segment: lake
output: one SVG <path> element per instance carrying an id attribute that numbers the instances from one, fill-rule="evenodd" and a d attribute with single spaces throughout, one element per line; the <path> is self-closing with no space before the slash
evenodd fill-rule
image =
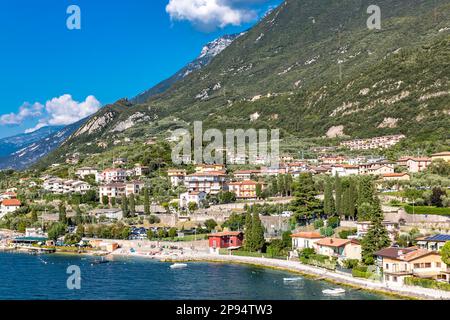
<path id="1" fill-rule="evenodd" d="M 347 292 L 340 296 L 325 296 L 321 290 L 340 287 L 326 282 L 304 278 L 288 272 L 242 265 L 207 263 L 188 263 L 188 267 L 183 269 L 170 269 L 170 263 L 164 263 L 142 258 L 116 258 L 113 262 L 102 264 L 91 264 L 100 259 L 95 257 L 60 255 L 33 255 L 14 253 L 0 253 L 0 299 L 5 300 L 128 300 L 181 300 L 214 299 L 237 300 L 243 299 L 258 300 L 315 300 L 336 299 L 359 300 L 391 299 L 387 296 L 346 288 Z M 71 290 L 67 288 L 68 266 L 77 266 L 81 272 L 80 289 Z"/>

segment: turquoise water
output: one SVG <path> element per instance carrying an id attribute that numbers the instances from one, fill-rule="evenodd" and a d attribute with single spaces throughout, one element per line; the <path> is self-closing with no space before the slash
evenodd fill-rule
<path id="1" fill-rule="evenodd" d="M 92 265 L 94 258 L 88 257 L 57 255 L 36 256 L 23 254 L 0 253 L 0 299 L 5 300 L 39 299 L 66 300 L 80 299 L 87 300 L 97 299 L 104 300 L 149 300 L 214 299 L 237 300 L 241 299 L 268 300 L 377 299 L 388 299 L 386 296 L 348 289 L 345 295 L 333 297 L 323 295 L 321 290 L 339 287 L 322 281 L 306 279 L 290 273 L 255 267 L 239 265 L 207 263 L 189 263 L 187 268 L 174 270 L 169 268 L 170 264 L 144 259 L 117 259 L 111 263 Z M 71 290 L 67 289 L 67 268 L 72 265 L 80 266 L 81 274 L 81 290 Z M 295 278 L 295 281 L 286 282 L 283 278 Z"/>

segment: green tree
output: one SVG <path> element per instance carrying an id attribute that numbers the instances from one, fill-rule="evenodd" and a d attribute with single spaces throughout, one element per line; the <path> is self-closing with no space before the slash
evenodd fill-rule
<path id="1" fill-rule="evenodd" d="M 335 202 L 333 196 L 333 186 L 330 180 L 327 180 L 325 185 L 324 196 L 324 213 L 328 216 L 332 216 L 336 213 L 335 206 Z"/>
<path id="2" fill-rule="evenodd" d="M 75 209 L 76 214 L 75 219 L 75 224 L 77 225 L 81 225 L 83 223 L 83 219 L 81 210 L 79 206 L 76 206 Z"/>
<path id="3" fill-rule="evenodd" d="M 66 225 L 67 224 L 67 220 L 66 207 L 63 201 L 59 205 L 59 222 Z"/>
<path id="4" fill-rule="evenodd" d="M 259 214 L 255 213 L 253 214 L 252 223 L 252 230 L 251 234 L 252 238 L 252 250 L 250 251 L 255 251 L 260 252 L 263 248 L 265 244 L 264 232 L 264 228 L 260 219 Z"/>
<path id="5" fill-rule="evenodd" d="M 290 208 L 294 213 L 293 219 L 296 224 L 301 220 L 306 220 L 320 216 L 323 212 L 323 207 L 321 201 L 317 197 L 318 193 L 315 188 L 314 182 L 311 174 L 307 173 L 301 173 L 299 177 L 294 186 L 294 193 L 295 199 L 290 203 Z"/>
<path id="6" fill-rule="evenodd" d="M 60 222 L 52 224 L 48 231 L 48 238 L 52 240 L 57 241 L 58 238 L 66 233 L 66 225 L 63 223 Z"/>
<path id="7" fill-rule="evenodd" d="M 177 235 L 177 229 L 175 228 L 170 228 L 168 232 L 168 236 L 173 240 Z"/>
<path id="8" fill-rule="evenodd" d="M 230 216 L 222 225 L 223 228 L 227 228 L 232 231 L 236 231 L 241 230 L 245 227 L 246 216 L 247 215 L 243 214 L 232 213 Z"/>
<path id="9" fill-rule="evenodd" d="M 195 202 L 189 202 L 188 205 L 188 210 L 191 212 L 193 212 L 198 209 L 198 204 Z"/>
<path id="10" fill-rule="evenodd" d="M 144 211 L 145 215 L 149 216 L 150 214 L 150 207 L 149 192 L 148 188 L 145 188 L 144 191 Z"/>
<path id="11" fill-rule="evenodd" d="M 370 217 L 371 225 L 367 233 L 361 241 L 363 262 L 368 265 L 373 264 L 374 262 L 374 253 L 377 251 L 389 246 L 391 243 L 388 232 L 384 225 L 382 223 L 384 217 L 378 197 L 375 198 L 373 204 L 368 206 L 372 207 L 371 208 L 369 216 Z"/>
<path id="12" fill-rule="evenodd" d="M 133 215 L 136 213 L 135 204 L 135 198 L 133 194 L 132 193 L 129 197 L 129 210 L 132 216 Z"/>
<path id="13" fill-rule="evenodd" d="M 450 266 L 450 241 L 447 241 L 443 247 L 441 248 L 440 252 L 442 260 L 442 262 L 446 264 L 449 268 Z"/>
<path id="14" fill-rule="evenodd" d="M 342 215 L 342 201 L 343 193 L 342 186 L 342 182 L 339 176 L 339 175 L 336 174 L 334 184 L 335 191 L 335 195 L 336 199 L 335 200 L 335 209 L 338 215 Z"/>
<path id="15" fill-rule="evenodd" d="M 121 208 L 123 213 L 123 217 L 125 218 L 129 217 L 129 215 L 128 200 L 126 196 L 124 194 L 121 199 Z"/>
<path id="16" fill-rule="evenodd" d="M 262 198 L 262 188 L 261 184 L 257 184 L 256 187 L 256 196 L 258 199 Z"/>
<path id="17" fill-rule="evenodd" d="M 104 195 L 102 197 L 102 204 L 105 205 L 109 204 L 109 200 L 108 196 Z"/>
<path id="18" fill-rule="evenodd" d="M 374 263 L 374 253 L 380 250 L 389 246 L 390 245 L 390 241 L 388 233 L 381 220 L 375 220 L 370 227 L 367 233 L 364 237 L 361 242 L 362 250 L 362 259 L 365 264 L 370 265 Z"/>
<path id="19" fill-rule="evenodd" d="M 245 219 L 245 239 L 244 244 L 245 250 L 250 251 L 252 251 L 253 246 L 253 234 L 252 236 L 253 228 L 253 223 L 252 216 L 250 212 L 251 211 L 247 211 Z"/>
<path id="20" fill-rule="evenodd" d="M 32 223 L 36 223 L 38 220 L 38 218 L 36 210 L 32 210 L 31 215 L 31 219 Z"/>
<path id="21" fill-rule="evenodd" d="M 217 222 L 213 219 L 209 219 L 205 221 L 204 224 L 208 232 L 210 232 L 216 228 L 217 224 Z"/>

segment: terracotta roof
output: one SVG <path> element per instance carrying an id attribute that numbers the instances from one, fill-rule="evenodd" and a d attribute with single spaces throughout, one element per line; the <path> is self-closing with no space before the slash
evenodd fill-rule
<path id="1" fill-rule="evenodd" d="M 292 238 L 301 238 L 312 239 L 316 239 L 323 238 L 323 237 L 320 233 L 316 232 L 300 232 L 291 235 Z"/>
<path id="2" fill-rule="evenodd" d="M 207 237 L 214 237 L 231 236 L 237 236 L 241 234 L 242 234 L 242 232 L 236 231 L 230 231 L 226 232 L 221 232 L 207 235 L 209 236 Z"/>
<path id="3" fill-rule="evenodd" d="M 21 204 L 20 200 L 16 199 L 6 199 L 2 201 L 2 205 L 5 206 L 21 206 Z"/>
<path id="4" fill-rule="evenodd" d="M 206 176 L 226 176 L 226 173 L 223 171 L 212 171 L 208 172 L 196 173 L 188 175 L 188 177 L 192 177 L 201 176 L 199 177 Z"/>
<path id="5" fill-rule="evenodd" d="M 254 174 L 259 173 L 262 171 L 260 170 L 241 170 L 234 172 L 235 176 L 237 174 Z"/>
<path id="6" fill-rule="evenodd" d="M 401 177 L 406 175 L 410 175 L 407 173 L 386 173 L 388 174 L 383 174 L 383 177 Z"/>
<path id="7" fill-rule="evenodd" d="M 446 151 L 448 152 L 444 152 L 436 153 L 431 155 L 432 157 L 441 156 L 450 156 L 450 151 Z"/>
<path id="8" fill-rule="evenodd" d="M 318 245 L 330 247 L 341 247 L 351 242 L 354 243 L 358 243 L 357 241 L 353 240 L 346 239 L 332 238 L 324 238 L 316 242 L 317 246 Z"/>
<path id="9" fill-rule="evenodd" d="M 416 158 L 409 158 L 409 160 L 416 161 L 416 162 L 419 161 L 426 161 L 431 162 L 431 158 L 423 157 L 420 157 Z"/>

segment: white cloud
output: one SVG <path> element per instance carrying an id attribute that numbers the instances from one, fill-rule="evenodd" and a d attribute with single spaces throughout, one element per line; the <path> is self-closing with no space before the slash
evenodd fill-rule
<path id="1" fill-rule="evenodd" d="M 71 95 L 67 94 L 57 97 L 56 97 L 46 102 L 45 106 L 39 103 L 35 103 L 32 105 L 28 103 L 24 103 L 19 109 L 18 113 L 5 114 L 0 116 L 0 125 L 21 125 L 26 119 L 37 118 L 38 123 L 32 128 L 26 130 L 25 132 L 28 133 L 35 131 L 46 126 L 50 126 L 69 125 L 91 115 L 100 109 L 101 103 L 92 95 L 88 96 L 84 101 L 80 102 L 74 100 Z"/>
<path id="2" fill-rule="evenodd" d="M 100 102 L 93 96 L 89 96 L 81 103 L 74 100 L 70 94 L 66 94 L 59 97 L 46 102 L 45 109 L 49 116 L 46 122 L 50 125 L 66 125 L 71 124 L 88 116 L 98 111 L 101 106 Z"/>
<path id="3" fill-rule="evenodd" d="M 34 117 L 38 117 L 42 115 L 42 111 L 44 107 L 42 104 L 38 103 L 30 104 L 26 102 L 19 109 L 19 113 L 13 113 L 5 114 L 0 116 L 0 125 L 19 125 L 26 119 Z"/>
<path id="4" fill-rule="evenodd" d="M 251 8 L 252 4 L 264 2 L 267 0 L 170 0 L 166 7 L 166 11 L 170 16 L 172 20 L 187 20 L 200 27 L 209 29 L 218 27 L 222 28 L 228 25 L 241 25 L 242 23 L 249 22 L 257 18 L 257 11 Z"/>

